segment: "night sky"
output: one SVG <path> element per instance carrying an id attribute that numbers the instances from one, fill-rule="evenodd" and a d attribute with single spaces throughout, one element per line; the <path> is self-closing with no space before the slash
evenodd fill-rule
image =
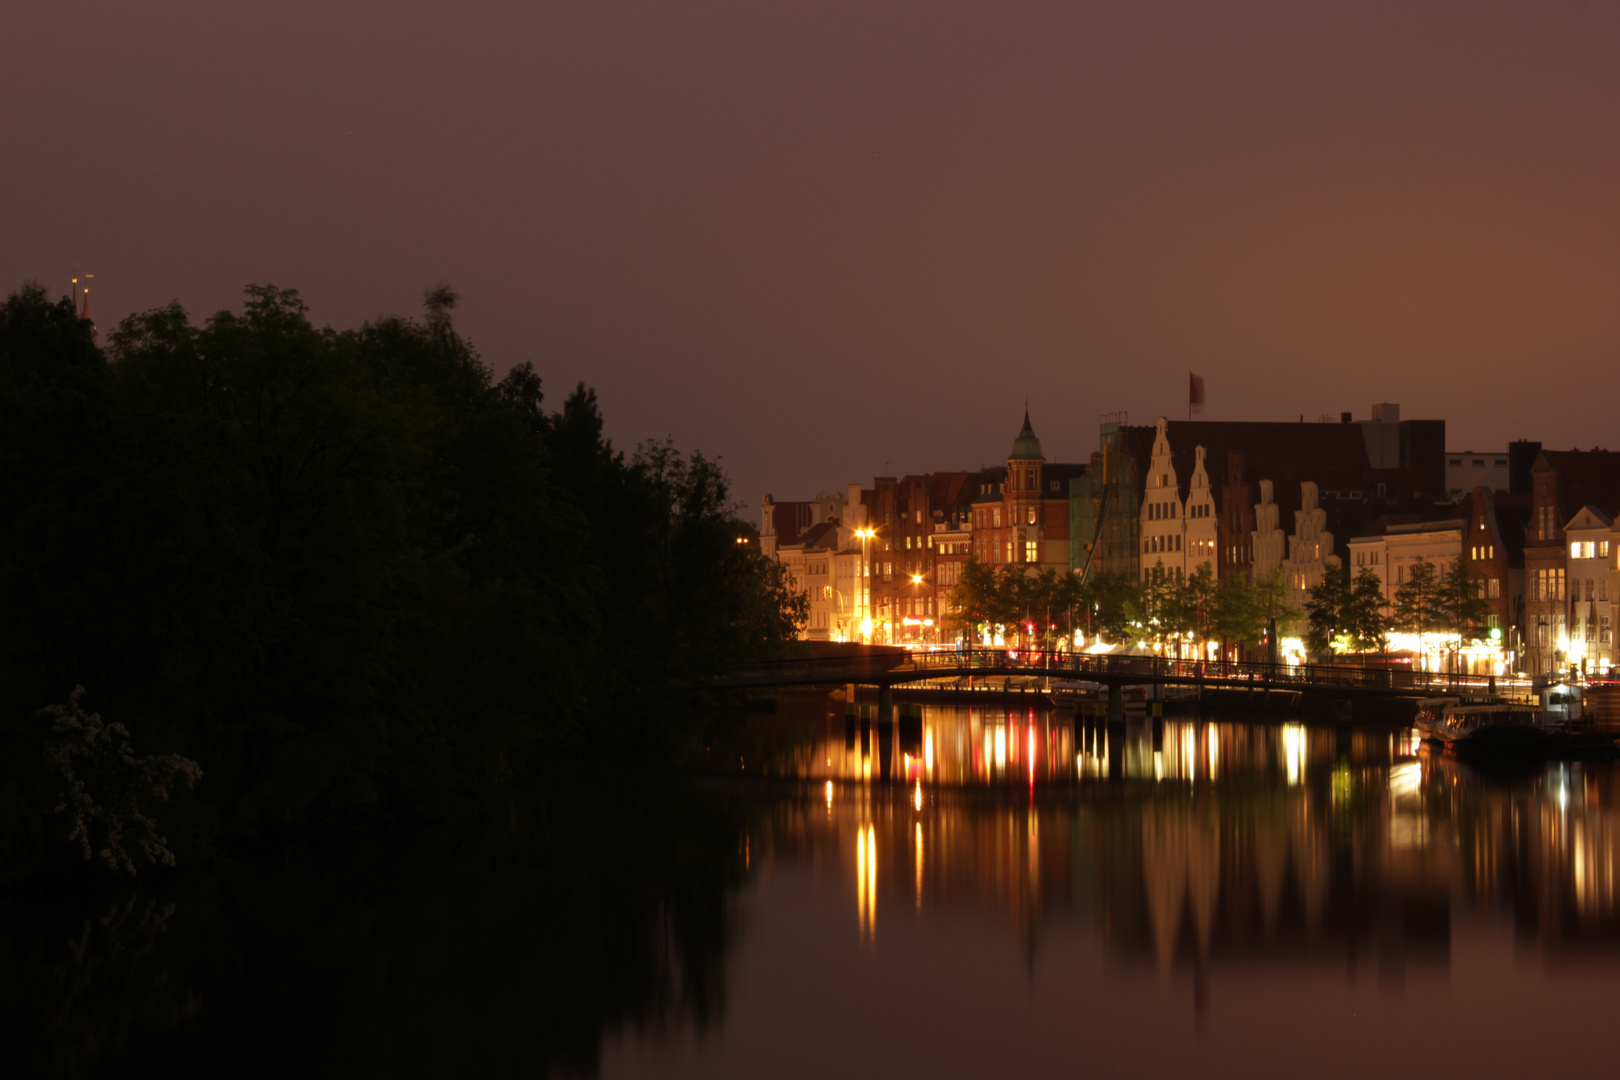
<path id="1" fill-rule="evenodd" d="M 316 321 L 346 328 L 381 313 L 416 311 L 423 286 L 448 280 L 464 295 L 459 322 L 497 372 L 532 359 L 555 407 L 577 379 L 597 386 L 613 439 L 624 446 L 662 435 L 725 459 L 742 500 L 803 498 L 854 480 L 998 462 L 1016 434 L 1026 398 L 1049 459 L 1082 460 L 1095 445 L 1099 413 L 1185 416 L 1188 370 L 1208 380 L 1207 419 L 1294 420 L 1398 401 L 1405 417 L 1444 417 L 1452 448 L 1496 448 L 1515 438 L 1620 450 L 1610 424 L 1620 329 L 1620 3 L 1193 4 L 695 3 L 483 5 L 392 1 L 386 4 L 8 5 L 1 34 L 0 287 L 34 277 L 61 292 L 76 261 L 95 274 L 94 312 L 104 333 L 125 314 L 179 299 L 198 317 L 235 304 L 249 281 L 300 288 Z"/>

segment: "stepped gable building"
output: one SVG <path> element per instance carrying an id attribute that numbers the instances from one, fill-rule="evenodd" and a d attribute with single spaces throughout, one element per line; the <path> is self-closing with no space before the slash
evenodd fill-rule
<path id="1" fill-rule="evenodd" d="M 1462 558 L 1466 558 L 1477 594 L 1489 603 L 1488 630 L 1501 632 L 1498 639 L 1509 663 L 1516 665 L 1524 650 L 1524 578 L 1526 525 L 1531 513 L 1530 494 L 1498 493 L 1479 486 L 1458 501 L 1453 515 L 1465 521 Z"/>
<path id="2" fill-rule="evenodd" d="M 1105 423 L 1091 481 L 1076 485 L 1072 518 L 1076 527 L 1071 561 L 1077 570 L 1091 562 L 1094 572 L 1143 571 L 1162 562 L 1171 569 L 1177 541 L 1182 544 L 1181 569 L 1194 570 L 1204 548 L 1188 550 L 1187 543 L 1211 541 L 1200 519 L 1187 517 L 1190 498 L 1211 515 L 1216 576 L 1273 572 L 1291 558 L 1285 525 L 1312 522 L 1311 546 L 1358 533 L 1378 514 L 1398 509 L 1430 509 L 1445 502 L 1444 420 L 1400 420 L 1398 405 L 1374 405 L 1372 420 L 1356 422 L 1344 413 L 1338 423 L 1179 421 L 1163 419 L 1153 427 Z M 1318 570 L 1335 551 L 1324 550 L 1321 558 L 1299 563 Z M 1138 491 L 1136 504 L 1122 488 L 1128 477 Z M 1200 478 L 1206 483 L 1208 503 L 1193 482 Z M 1095 465 L 1106 464 L 1107 481 L 1096 477 Z M 1121 550 L 1129 548 L 1137 561 L 1128 567 Z M 1307 491 L 1306 484 L 1314 485 L 1314 505 Z"/>
<path id="3" fill-rule="evenodd" d="M 1620 510 L 1620 453 L 1605 451 L 1541 451 L 1531 470 L 1530 515 L 1525 547 L 1524 578 L 1525 586 L 1524 669 L 1531 674 L 1551 677 L 1572 669 L 1595 673 L 1613 661 L 1612 622 L 1606 597 L 1614 582 L 1614 537 L 1611 524 Z M 1606 628 L 1610 641 L 1599 640 Z"/>
<path id="4" fill-rule="evenodd" d="M 1167 437 L 1168 421 L 1160 417 L 1152 445 L 1139 514 L 1140 574 L 1160 573 L 1175 577 L 1193 574 L 1200 564 L 1214 564 L 1218 530 L 1213 494 L 1206 467 L 1206 448 L 1202 445 L 1195 446 L 1190 475 L 1179 471 Z"/>
<path id="5" fill-rule="evenodd" d="M 1086 474 L 1087 465 L 1047 463 L 1040 442 L 1033 429 L 1026 409 L 1023 425 L 1015 439 L 1004 468 L 981 470 L 973 478 L 973 555 L 981 561 L 998 566 L 1018 566 L 1030 571 L 1051 570 L 1066 571 L 1071 565 L 1070 534 L 1070 482 Z"/>

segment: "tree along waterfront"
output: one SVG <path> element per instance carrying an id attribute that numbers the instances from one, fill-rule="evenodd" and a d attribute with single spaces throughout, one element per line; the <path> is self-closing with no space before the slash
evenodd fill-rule
<path id="1" fill-rule="evenodd" d="M 731 510 L 726 479 L 716 461 L 652 442 L 627 455 L 607 441 L 594 393 L 580 384 L 556 412 L 545 411 L 540 376 L 525 362 L 500 381 L 453 325 L 454 293 L 432 289 L 419 319 L 386 317 L 347 332 L 313 327 L 296 291 L 250 286 L 242 309 L 195 323 L 178 303 L 125 319 L 102 351 L 72 305 L 28 284 L 0 306 L 0 763 L 0 865 L 13 877 L 69 866 L 82 856 L 56 806 L 74 790 L 89 799 L 88 849 L 108 851 L 123 824 L 110 791 L 137 801 L 183 862 L 224 841 L 275 840 L 311 824 L 455 817 L 489 808 L 539 754 L 627 744 L 646 749 L 677 744 L 690 730 L 682 700 L 667 695 L 674 675 L 703 674 L 784 648 L 804 614 L 778 567 L 760 556 Z M 82 721 L 40 716 L 81 686 Z M 160 765 L 179 781 L 164 804 L 150 782 Z M 120 725 L 132 751 L 108 753 Z"/>
<path id="2" fill-rule="evenodd" d="M 1087 639 L 1117 645 L 1150 644 L 1171 654 L 1202 655 L 1210 643 L 1219 643 L 1224 656 L 1235 646 L 1253 649 L 1299 622 L 1307 651 L 1316 662 L 1328 662 L 1335 654 L 1381 652 L 1388 648 L 1390 632 L 1446 637 L 1453 650 L 1485 633 L 1489 606 L 1463 564 L 1455 563 L 1443 575 L 1430 561 L 1419 559 L 1388 603 L 1380 577 L 1364 566 L 1352 580 L 1346 567 L 1328 567 L 1321 582 L 1310 589 L 1303 610 L 1290 607 L 1280 569 L 1254 583 L 1242 575 L 1217 581 L 1207 562 L 1190 575 L 1169 574 L 1156 567 L 1140 579 L 1123 574 L 1082 577 L 1049 570 L 1031 574 L 1016 566 L 996 567 L 971 559 L 951 594 L 946 623 L 961 635 L 975 640 L 990 632 L 1010 643 L 1048 648 L 1079 633 Z"/>
<path id="3" fill-rule="evenodd" d="M 997 568 L 972 559 L 950 597 L 949 625 L 975 640 L 988 631 L 1025 646 L 1047 646 L 1082 633 L 1087 640 L 1120 645 L 1144 643 L 1194 654 L 1211 642 L 1220 642 L 1223 653 L 1235 646 L 1255 647 L 1300 613 L 1289 607 L 1280 571 L 1254 584 L 1240 576 L 1217 582 L 1207 563 L 1190 575 L 1172 575 L 1157 567 L 1140 579 L 1122 573 L 1085 577 L 1048 570 L 1032 575 L 1015 566 Z"/>

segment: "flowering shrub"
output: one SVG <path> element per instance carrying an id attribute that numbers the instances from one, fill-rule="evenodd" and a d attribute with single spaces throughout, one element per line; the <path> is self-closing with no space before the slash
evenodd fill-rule
<path id="1" fill-rule="evenodd" d="M 86 714 L 80 704 L 85 689 L 76 686 L 66 703 L 42 709 L 41 717 L 52 721 L 52 737 L 46 741 L 45 756 L 67 785 L 52 812 L 69 814 L 74 826 L 67 839 L 80 843 L 86 862 L 96 857 L 110 868 L 136 874 L 136 860 L 172 866 L 175 860 L 154 821 L 140 810 L 139 799 L 151 796 L 166 802 L 173 785 L 182 783 L 189 789 L 203 774 L 193 760 L 176 754 L 139 757 L 132 751 L 128 730 L 120 723 L 105 724 L 97 713 Z"/>

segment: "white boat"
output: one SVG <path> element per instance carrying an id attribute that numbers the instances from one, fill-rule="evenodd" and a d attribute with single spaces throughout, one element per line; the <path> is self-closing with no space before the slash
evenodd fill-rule
<path id="1" fill-rule="evenodd" d="M 1493 695 L 1458 696 L 1454 695 L 1429 698 L 1418 701 L 1412 726 L 1423 740 L 1439 739 L 1438 728 L 1444 719 L 1446 710 L 1458 706 L 1504 705 L 1504 698 Z"/>
<path id="2" fill-rule="evenodd" d="M 1421 699 L 1418 703 L 1412 726 L 1418 733 L 1420 738 L 1427 740 L 1435 738 L 1435 728 L 1443 718 L 1445 709 L 1461 702 L 1457 696 Z"/>
<path id="3" fill-rule="evenodd" d="M 1502 704 L 1471 704 L 1457 703 L 1444 708 L 1440 721 L 1434 726 L 1432 738 L 1444 743 L 1448 749 L 1473 752 L 1515 751 L 1520 752 L 1534 752 L 1545 747 L 1548 737 L 1547 727 L 1539 722 L 1538 710 L 1534 706 Z"/>

